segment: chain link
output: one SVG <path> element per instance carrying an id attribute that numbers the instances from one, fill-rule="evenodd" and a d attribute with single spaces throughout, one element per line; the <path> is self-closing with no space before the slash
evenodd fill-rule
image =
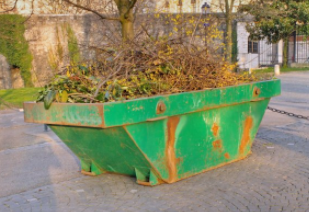
<path id="1" fill-rule="evenodd" d="M 309 116 L 305 116 L 297 114 L 296 114 L 289 112 L 288 112 L 274 108 L 268 106 L 267 109 L 272 110 L 270 111 L 278 113 L 283 114 L 294 117 L 301 119 L 309 120 Z"/>

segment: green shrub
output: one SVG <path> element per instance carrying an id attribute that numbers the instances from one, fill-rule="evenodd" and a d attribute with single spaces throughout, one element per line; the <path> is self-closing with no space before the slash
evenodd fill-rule
<path id="1" fill-rule="evenodd" d="M 25 87 L 34 87 L 31 79 L 31 74 L 30 69 L 31 71 L 32 56 L 29 50 L 28 44 L 24 37 L 25 28 L 24 23 L 26 18 L 19 15 L 13 15 L 5 14 L 0 16 L 0 54 L 2 54 L 6 57 L 8 61 L 11 66 L 19 68 L 21 71 L 21 75 L 24 81 Z"/>

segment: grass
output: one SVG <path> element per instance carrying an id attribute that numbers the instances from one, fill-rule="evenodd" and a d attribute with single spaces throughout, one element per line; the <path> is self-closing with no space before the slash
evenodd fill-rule
<path id="1" fill-rule="evenodd" d="M 38 95 L 38 91 L 42 88 L 23 88 L 19 89 L 14 89 L 0 90 L 0 109 L 17 108 L 22 108 L 23 102 L 28 101 L 35 101 Z"/>
<path id="2" fill-rule="evenodd" d="M 284 68 L 280 67 L 280 72 L 283 73 L 287 72 L 300 71 L 309 71 L 309 67 L 295 68 L 288 67 Z M 261 69 L 257 69 L 253 71 L 254 74 L 261 73 L 274 73 L 274 67 L 267 67 L 269 68 Z"/>

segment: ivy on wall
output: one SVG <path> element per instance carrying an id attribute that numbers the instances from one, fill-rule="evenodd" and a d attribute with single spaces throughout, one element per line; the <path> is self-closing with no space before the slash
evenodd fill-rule
<path id="1" fill-rule="evenodd" d="M 69 23 L 65 23 L 60 25 L 60 27 L 56 26 L 55 30 L 56 32 L 56 45 L 49 48 L 48 57 L 48 61 L 50 68 L 54 71 L 55 75 L 60 69 L 66 65 L 69 65 L 73 67 L 78 65 L 81 61 L 80 49 L 79 48 L 78 40 L 70 24 Z M 64 57 L 68 57 L 70 64 L 65 64 L 67 63 Z M 65 51 L 64 47 L 68 50 L 67 54 L 66 55 Z M 66 43 L 62 43 L 63 39 L 64 40 L 68 41 Z M 64 45 L 68 45 L 66 46 L 62 46 Z"/>
<path id="2" fill-rule="evenodd" d="M 60 69 L 62 65 L 63 67 L 64 54 L 64 50 L 61 41 L 63 39 L 63 33 L 61 33 L 61 29 L 60 31 L 57 25 L 56 28 L 56 43 L 55 50 L 51 47 L 49 48 L 48 55 L 48 62 L 51 69 L 53 70 L 54 74 L 56 74 Z"/>
<path id="3" fill-rule="evenodd" d="M 24 37 L 25 27 L 24 23 L 26 20 L 26 18 L 20 15 L 3 14 L 5 15 L 0 15 L 0 54 L 4 55 L 7 59 L 10 65 L 15 68 L 19 68 L 21 72 L 21 75 L 23 79 L 25 87 L 33 87 L 32 79 L 31 74 L 30 69 L 31 71 L 32 56 L 29 50 L 28 44 Z"/>
<path id="4" fill-rule="evenodd" d="M 237 55 L 238 57 L 238 47 L 237 43 L 238 45 L 237 29 L 237 22 L 235 22 L 234 24 L 233 22 L 232 31 L 232 62 L 238 62 Z"/>
<path id="5" fill-rule="evenodd" d="M 81 56 L 80 57 L 80 52 L 78 44 L 78 41 L 75 35 L 73 30 L 70 25 L 67 25 L 66 31 L 67 29 L 68 43 L 68 48 L 70 59 L 70 61 L 71 65 L 75 66 L 76 65 L 80 62 Z"/>

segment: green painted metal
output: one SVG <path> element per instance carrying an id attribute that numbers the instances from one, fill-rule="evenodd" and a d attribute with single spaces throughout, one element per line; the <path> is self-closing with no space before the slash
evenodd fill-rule
<path id="1" fill-rule="evenodd" d="M 81 168 L 84 173 L 89 173 L 93 175 L 109 172 L 124 174 L 136 177 L 139 184 L 148 185 L 156 185 L 162 183 L 172 183 L 199 173 L 245 158 L 251 152 L 251 146 L 267 106 L 271 97 L 279 95 L 281 90 L 279 80 L 266 81 L 231 87 L 153 97 L 129 101 L 99 104 L 67 104 L 55 103 L 46 111 L 42 103 L 24 103 L 25 121 L 37 123 L 47 123 L 51 128 L 62 140 L 81 160 Z"/>

